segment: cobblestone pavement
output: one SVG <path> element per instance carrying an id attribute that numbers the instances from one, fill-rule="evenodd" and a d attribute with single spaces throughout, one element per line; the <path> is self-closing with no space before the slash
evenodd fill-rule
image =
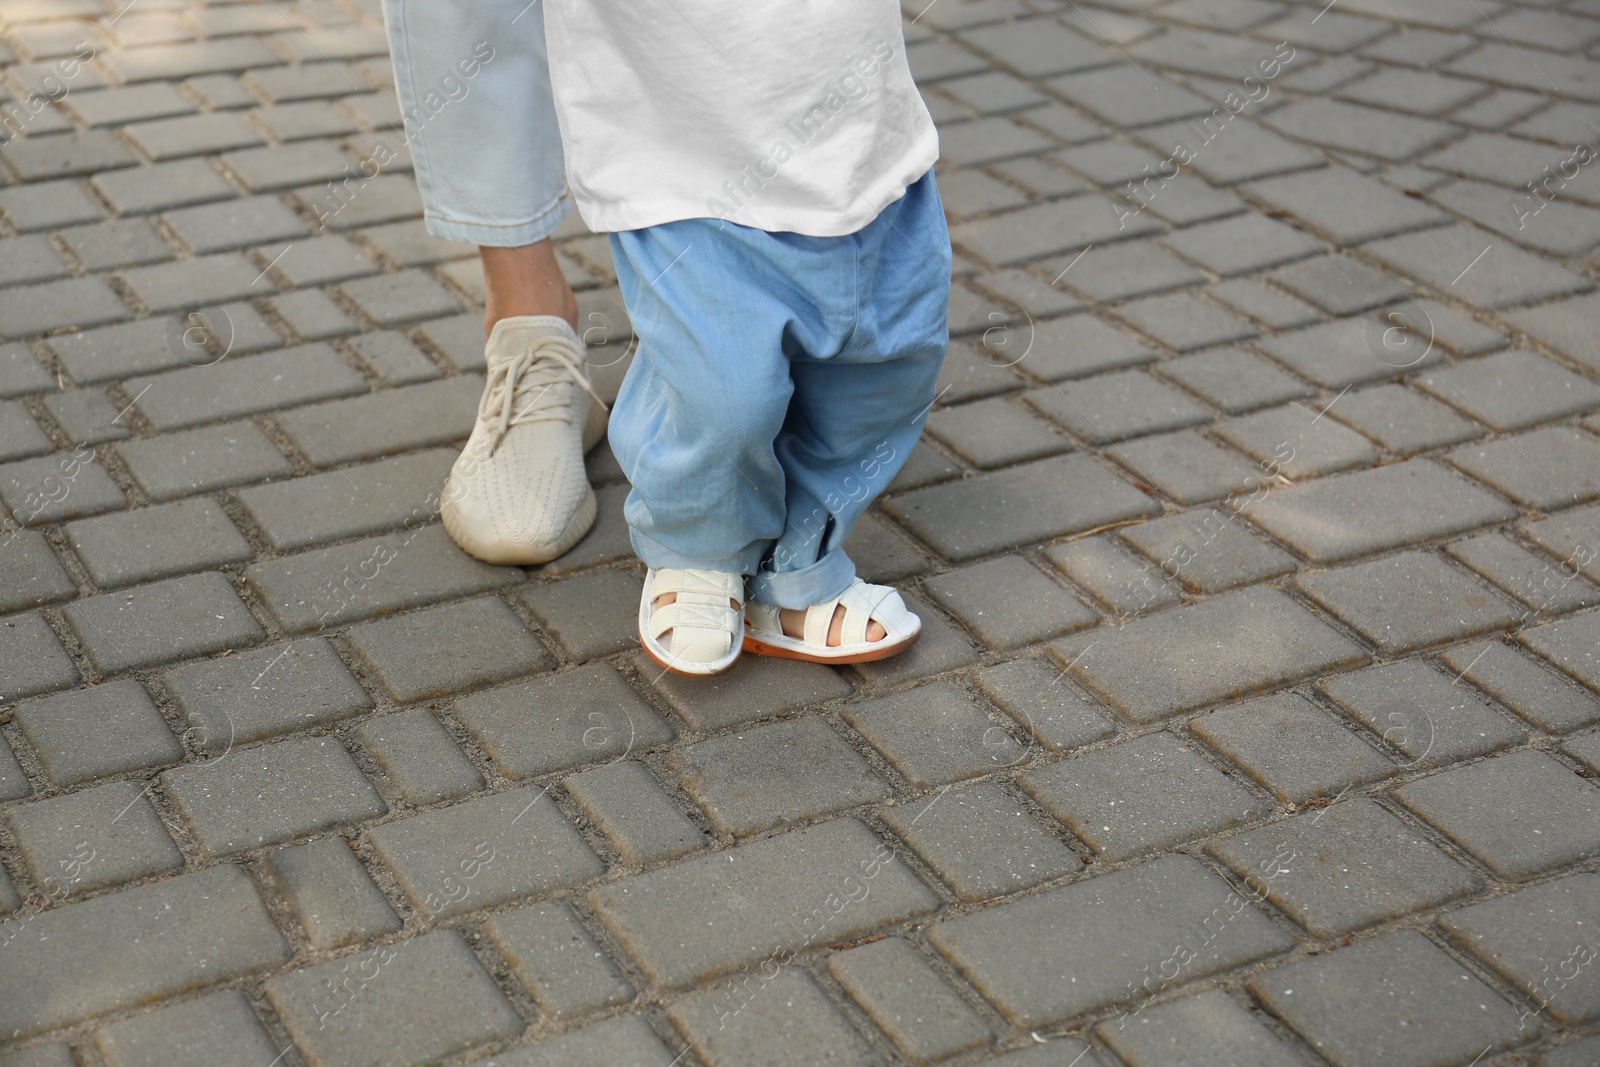
<path id="1" fill-rule="evenodd" d="M 909 53 L 943 133 L 942 186 L 958 251 L 949 363 L 926 436 L 850 546 L 868 576 L 905 589 L 927 622 L 914 654 L 853 670 L 756 660 L 711 683 L 665 679 L 638 655 L 633 618 L 641 578 L 619 515 L 625 485 L 605 448 L 591 460 L 602 518 L 570 555 L 539 570 L 486 567 L 455 550 L 435 520 L 436 490 L 471 422 L 482 378 L 481 277 L 472 250 L 424 235 L 376 0 L 2 0 L 8 144 L 0 149 L 0 501 L 0 1066 L 264 1066 L 986 1064 L 1014 1067 L 1600 1064 L 1600 789 L 1600 503 L 1600 166 L 1600 12 L 1590 0 L 941 0 L 906 11 Z M 630 343 L 604 240 L 569 223 L 559 246 L 613 392 Z M 423 121 L 442 122 L 471 79 L 442 79 Z"/>

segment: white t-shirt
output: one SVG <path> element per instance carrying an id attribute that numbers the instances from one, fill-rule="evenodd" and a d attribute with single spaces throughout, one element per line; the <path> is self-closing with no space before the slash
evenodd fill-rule
<path id="1" fill-rule="evenodd" d="M 633 229 L 688 218 L 721 218 L 760 229 L 823 236 L 845 235 L 862 228 L 936 162 L 937 132 L 910 75 L 897 0 L 543 0 L 550 68 L 571 191 L 584 222 L 597 233 Z"/>

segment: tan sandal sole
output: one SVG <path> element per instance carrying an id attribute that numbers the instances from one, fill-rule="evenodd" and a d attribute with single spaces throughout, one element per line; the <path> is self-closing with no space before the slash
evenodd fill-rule
<path id="1" fill-rule="evenodd" d="M 873 649 L 867 652 L 838 656 L 830 656 L 804 652 L 780 646 L 770 645 L 748 634 L 744 638 L 743 651 L 750 654 L 824 664 L 851 664 L 877 661 L 891 657 L 911 647 L 921 636 L 920 628 L 917 633 L 906 639 L 892 645 Z"/>

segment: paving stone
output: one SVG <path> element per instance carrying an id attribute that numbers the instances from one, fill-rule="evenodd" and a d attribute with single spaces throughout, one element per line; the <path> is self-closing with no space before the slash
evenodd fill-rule
<path id="1" fill-rule="evenodd" d="M 528 786 L 457 803 L 448 807 L 382 824 L 366 832 L 378 856 L 386 863 L 415 910 L 426 918 L 439 919 L 529 896 L 545 896 L 602 875 L 604 867 L 542 789 Z"/>
<path id="2" fill-rule="evenodd" d="M 713 1067 L 724 1067 L 757 1061 L 777 1067 L 798 1067 L 807 1063 L 824 1062 L 849 1067 L 868 1067 L 882 1062 L 806 974 L 791 970 L 767 979 L 763 974 L 756 989 L 749 989 L 749 980 L 734 989 L 716 988 L 692 994 L 670 1007 L 669 1015 L 699 1055 Z"/>
<path id="3" fill-rule="evenodd" d="M 1088 699 L 1074 686 L 1064 681 L 1061 672 L 1046 667 L 1037 661 L 1022 659 L 983 669 L 976 678 L 984 693 L 1050 752 L 1065 753 L 1113 735 L 1115 729 L 1104 715 L 1102 706 Z"/>
<path id="4" fill-rule="evenodd" d="M 265 746 L 228 753 L 231 758 L 181 766 L 162 775 L 166 791 L 192 828 L 198 844 L 207 855 L 220 855 L 282 842 L 383 815 L 386 806 L 335 737 L 311 737 L 273 742 Z"/>
<path id="5" fill-rule="evenodd" d="M 983 273 L 974 279 L 975 283 L 986 290 L 997 294 L 1004 300 L 1014 304 L 1033 317 L 1055 316 L 1081 310 L 1083 305 L 1075 298 L 1032 274 L 1016 268 Z"/>
<path id="6" fill-rule="evenodd" d="M 1507 320 L 1568 358 L 1594 369 L 1600 369 L 1600 350 L 1590 330 L 1584 328 L 1600 310 L 1600 294 L 1589 294 L 1552 302 L 1506 316 Z"/>
<path id="7" fill-rule="evenodd" d="M 92 187 L 122 215 L 144 214 L 229 198 L 238 195 L 232 185 L 204 159 L 185 159 L 98 174 L 91 180 Z"/>
<path id="8" fill-rule="evenodd" d="M 392 326 L 421 319 L 438 317 L 457 312 L 461 305 L 449 292 L 421 271 L 407 270 L 348 281 L 342 285 L 342 291 L 366 314 L 382 326 Z"/>
<path id="9" fill-rule="evenodd" d="M 1292 1067 L 1304 1062 L 1281 1039 L 1230 996 L 1219 990 L 1208 990 L 1119 1018 L 1115 1026 L 1108 1022 L 1095 1029 L 1098 1037 L 1133 1067 Z"/>
<path id="10" fill-rule="evenodd" d="M 918 641 L 906 654 L 878 661 L 854 665 L 856 670 L 871 684 L 881 689 L 895 687 L 907 682 L 960 668 L 976 661 L 979 657 L 967 636 L 955 626 L 948 622 L 917 596 L 905 594 L 906 607 L 922 620 L 923 627 Z"/>
<path id="11" fill-rule="evenodd" d="M 854 819 L 844 818 L 806 827 L 596 887 L 588 893 L 589 903 L 650 980 L 666 988 L 681 988 L 775 955 L 786 957 L 812 944 L 842 942 L 935 909 L 938 900 L 896 859 L 894 851 Z M 703 932 L 687 941 L 676 932 L 691 927 Z"/>
<path id="12" fill-rule="evenodd" d="M 184 341 L 184 320 L 173 318 L 146 319 L 56 336 L 50 339 L 49 345 L 73 379 L 83 385 L 143 373 L 214 360 L 210 352 L 191 352 Z M 174 332 L 178 334 L 176 344 L 173 340 Z"/>
<path id="13" fill-rule="evenodd" d="M 659 1038 L 644 1019 L 637 1015 L 629 1014 L 613 1017 L 509 1050 L 504 1057 L 475 1061 L 481 1067 L 581 1067 L 597 1063 L 624 1063 L 641 1067 L 671 1067 L 681 1060 Z"/>
<path id="14" fill-rule="evenodd" d="M 1518 350 L 1491 355 L 1418 377 L 1418 384 L 1444 402 L 1501 430 L 1520 429 L 1542 421 L 1600 407 L 1600 387 L 1531 352 Z"/>
<path id="15" fill-rule="evenodd" d="M 37 613 L 13 615 L 0 620 L 0 700 L 9 701 L 72 686 L 79 681 L 78 671 L 49 626 Z"/>
<path id="16" fill-rule="evenodd" d="M 346 462 L 463 440 L 471 430 L 483 388 L 482 380 L 474 376 L 460 376 L 309 406 L 296 411 L 285 428 L 289 436 L 317 466 L 329 467 Z"/>
<path id="17" fill-rule="evenodd" d="M 121 593 L 107 594 L 74 602 L 64 610 L 64 618 L 83 644 L 86 658 L 101 673 L 113 673 L 194 657 L 254 643 L 264 633 L 224 574 L 207 572 L 145 585 Z"/>
<path id="18" fill-rule="evenodd" d="M 1591 688 L 1600 690 L 1600 652 L 1596 643 L 1597 624 L 1600 624 L 1600 615 L 1590 613 L 1527 629 L 1521 635 L 1521 639 L 1537 653 L 1552 664 Z"/>
<path id="19" fill-rule="evenodd" d="M 28 348 L 23 344 L 0 345 L 0 397 L 10 397 L 45 391 L 54 387 L 54 379 Z"/>
<path id="20" fill-rule="evenodd" d="M 1288 225 L 1259 215 L 1248 214 L 1190 227 L 1163 238 L 1164 242 L 1182 255 L 1223 276 L 1248 273 L 1313 255 L 1317 246 Z"/>
<path id="21" fill-rule="evenodd" d="M 649 769 L 637 761 L 623 760 L 588 770 L 565 779 L 563 784 L 584 812 L 614 844 L 625 863 L 639 865 L 675 858 L 704 846 L 709 840 L 663 791 Z"/>
<path id="22" fill-rule="evenodd" d="M 136 782 L 114 782 L 10 809 L 7 821 L 34 879 L 53 894 L 64 896 L 134 881 L 182 867 L 184 858 L 167 834 L 157 813 L 143 793 L 145 787 Z"/>
<path id="23" fill-rule="evenodd" d="M 1516 1012 L 1505 1000 L 1416 931 L 1403 930 L 1268 972 L 1249 981 L 1251 991 L 1337 1067 L 1379 1062 L 1407 1067 L 1468 1061 L 1470 1056 L 1519 1040 Z"/>
<path id="24" fill-rule="evenodd" d="M 154 80 L 178 79 L 203 74 L 239 71 L 250 67 L 273 66 L 283 61 L 258 38 L 240 36 L 224 40 L 163 45 L 117 52 L 110 55 L 107 62 L 124 81 L 130 83 Z"/>
<path id="25" fill-rule="evenodd" d="M 1320 317 L 1316 310 L 1296 299 L 1253 278 L 1235 278 L 1208 286 L 1208 294 L 1214 299 L 1275 329 L 1286 329 L 1315 322 Z"/>
<path id="26" fill-rule="evenodd" d="M 136 157 L 119 141 L 104 129 L 9 139 L 4 149 L 4 158 L 24 182 L 43 181 L 90 174 L 136 164 Z"/>
<path id="27" fill-rule="evenodd" d="M 96 778 L 177 763 L 183 758 L 183 751 L 140 682 L 128 680 L 87 687 L 25 703 L 17 709 L 15 718 L 54 785 L 68 787 Z"/>
<path id="28" fill-rule="evenodd" d="M 889 786 L 818 716 L 759 726 L 686 746 L 667 757 L 667 769 L 678 775 L 686 792 L 705 808 L 715 826 L 724 833 L 748 835 L 879 800 L 888 794 Z"/>
<path id="29" fill-rule="evenodd" d="M 881 810 L 887 826 L 911 846 L 963 901 L 978 902 L 1019 891 L 1083 869 L 1083 862 L 1049 831 L 1039 825 L 1017 801 L 992 784 L 982 783 L 957 790 L 941 791 L 915 802 Z"/>
<path id="30" fill-rule="evenodd" d="M 67 275 L 67 268 L 45 237 L 38 235 L 28 235 L 0 239 L 0 277 L 0 284 L 8 285 L 49 280 Z"/>
<path id="31" fill-rule="evenodd" d="M 1205 99 L 1158 75 L 1153 77 L 1130 67 L 1114 64 L 1102 69 L 1051 78 L 1046 84 L 1058 94 L 1079 107 L 1119 127 L 1134 127 L 1207 114 L 1212 107 Z"/>
<path id="32" fill-rule="evenodd" d="M 1600 504 L 1571 509 L 1526 523 L 1523 529 L 1527 538 L 1560 562 L 1562 573 L 1583 573 L 1592 580 L 1600 574 L 1600 567 L 1595 566 L 1595 551 L 1587 545 L 1596 530 L 1595 523 L 1600 516 Z"/>
<path id="33" fill-rule="evenodd" d="M 1064 27 L 1058 22 L 1045 19 L 1020 19 L 966 30 L 960 34 L 961 40 L 1002 60 L 1006 65 L 1028 78 L 1037 78 L 1105 65 L 1108 61 L 1104 51 L 1093 41 Z"/>
<path id="34" fill-rule="evenodd" d="M 1070 455 L 893 496 L 883 504 L 886 512 L 909 527 L 948 559 L 963 560 L 1131 518 L 1156 513 L 1158 505 L 1084 456 Z"/>
<path id="35" fill-rule="evenodd" d="M 7 950 L 8 966 L 0 971 L 0 1032 L 19 1038 L 112 1012 L 126 1010 L 189 988 L 223 982 L 286 961 L 290 950 L 264 909 L 243 869 L 225 864 L 47 911 L 22 924 Z M 108 944 L 107 931 L 115 929 L 118 935 Z"/>
<path id="36" fill-rule="evenodd" d="M 141 85 L 75 92 L 70 96 L 70 107 L 90 126 L 118 126 L 131 122 L 194 113 L 194 105 L 171 85 L 157 82 Z"/>
<path id="37" fill-rule="evenodd" d="M 1143 967 L 1186 958 L 1179 971 L 1190 980 L 1280 951 L 1290 943 L 1286 934 L 1195 859 L 1170 856 L 935 924 L 929 938 L 1015 1026 L 1033 1028 L 1120 1003 L 1124 1012 L 1136 1008 L 1137 997 L 1124 994 Z M 1075 983 L 1061 981 L 1067 974 L 1079 978 Z"/>
<path id="38" fill-rule="evenodd" d="M 1233 450 L 1225 448 L 1191 429 L 1120 443 L 1112 456 L 1125 465 L 1138 480 L 1183 503 L 1191 504 L 1227 496 L 1249 489 L 1253 492 L 1261 490 L 1264 475 L 1258 465 L 1250 463 Z"/>
<path id="39" fill-rule="evenodd" d="M 383 383 L 389 385 L 411 384 L 441 377 L 441 370 L 398 331 L 379 331 L 360 335 L 352 339 L 350 344 L 367 366 L 371 367 Z M 330 310 L 329 329 L 337 328 L 341 332 L 353 331 L 356 327 L 348 325 L 340 311 L 338 320 L 332 320 L 332 313 L 339 310 L 321 297 Z"/>
<path id="40" fill-rule="evenodd" d="M 1511 507 L 1429 461 L 1418 459 L 1332 477 L 1273 491 L 1253 504 L 1246 513 L 1252 522 L 1285 543 L 1305 558 L 1320 562 L 1339 561 L 1419 541 L 1453 535 L 1509 518 L 1515 513 Z M 1391 507 L 1389 501 L 1408 500 L 1405 510 Z"/>
<path id="41" fill-rule="evenodd" d="M 1097 623 L 1098 616 L 1075 597 L 1050 581 L 1041 581 L 1040 572 L 1019 556 L 1007 556 L 928 579 L 924 585 L 937 602 L 992 648 L 1012 648 L 1049 639 Z"/>
<path id="42" fill-rule="evenodd" d="M 329 398 L 367 392 L 367 383 L 326 344 L 310 344 L 265 354 L 131 380 L 125 386 L 130 392 L 143 393 L 137 407 L 159 429 L 178 429 L 201 423 L 267 411 L 281 413 L 282 408 Z M 292 424 L 293 416 L 279 416 Z"/>
<path id="43" fill-rule="evenodd" d="M 119 421 L 122 415 L 121 406 L 108 399 L 105 393 L 94 389 L 72 389 L 67 391 L 48 395 L 43 398 L 43 405 L 50 418 L 73 444 L 95 444 L 127 437 L 131 432 L 125 423 Z"/>
<path id="44" fill-rule="evenodd" d="M 1086 687 L 1135 722 L 1154 722 L 1178 713 L 1365 661 L 1365 653 L 1278 590 L 1258 587 L 1226 594 L 1133 622 L 1119 629 L 1094 635 L 1091 639 L 1069 638 L 1056 645 L 1056 655 Z"/>
<path id="45" fill-rule="evenodd" d="M 582 662 L 634 647 L 638 641 L 636 605 L 642 593 L 642 584 L 634 575 L 623 571 L 604 571 L 593 574 L 572 576 L 561 581 L 531 585 L 519 594 L 521 600 L 540 622 L 542 631 L 554 640 L 572 661 Z"/>
<path id="46" fill-rule="evenodd" d="M 987 1043 L 992 1030 L 910 943 L 900 938 L 890 938 L 833 955 L 828 962 L 828 971 L 906 1057 L 923 1060 L 941 1060 Z"/>
<path id="47" fill-rule="evenodd" d="M 70 325 L 93 326 L 130 318 L 131 314 L 112 288 L 99 278 L 74 278 L 6 289 L 0 293 L 0 336 L 7 338 L 31 337 Z"/>
<path id="48" fill-rule="evenodd" d="M 71 453 L 64 452 L 0 465 L 0 498 L 14 521 L 23 526 L 71 519 L 125 506 L 125 496 L 90 449 L 80 446 Z"/>
<path id="49" fill-rule="evenodd" d="M 1249 533 L 1233 512 L 1214 509 L 1207 513 L 1191 512 L 1124 527 L 1119 534 L 1157 565 L 1162 575 L 1178 580 L 1189 593 L 1212 593 L 1262 581 L 1293 571 L 1293 558 Z"/>
<path id="50" fill-rule="evenodd" d="M 93 581 L 105 589 L 248 560 L 252 553 L 248 545 L 215 501 L 203 498 L 115 513 L 70 524 L 65 531 Z"/>
<path id="51" fill-rule="evenodd" d="M 1470 683 L 1487 693 L 1542 730 L 1552 733 L 1567 733 L 1600 719 L 1600 704 L 1594 697 L 1507 645 L 1493 641 L 1454 647 L 1442 654 L 1444 661 Z"/>
<path id="52" fill-rule="evenodd" d="M 1383 651 L 1390 653 L 1407 651 L 1508 626 L 1520 617 L 1515 608 L 1484 586 L 1430 552 L 1412 551 L 1335 570 L 1302 575 L 1296 582 L 1299 588 Z"/>
<path id="53" fill-rule="evenodd" d="M 1213 430 L 1218 436 L 1265 465 L 1276 464 L 1287 478 L 1296 481 L 1371 463 L 1378 457 L 1377 449 L 1362 436 L 1332 421 L 1323 422 L 1315 408 L 1296 402 L 1286 404 L 1219 422 Z"/>
<path id="54" fill-rule="evenodd" d="M 1547 1052 L 1536 1061 L 1539 1067 L 1582 1067 L 1593 1062 L 1596 1055 L 1600 1053 L 1600 1039 L 1592 1037 L 1577 1040 L 1558 1046 Z"/>
<path id="55" fill-rule="evenodd" d="M 1600 603 L 1600 591 L 1577 574 L 1567 574 L 1565 568 L 1537 555 L 1504 535 L 1485 533 L 1448 545 L 1447 550 L 1451 555 L 1516 598 L 1533 611 L 1553 615 L 1562 614 Z"/>
<path id="56" fill-rule="evenodd" d="M 485 782 L 469 759 L 461 753 L 448 733 L 426 709 L 413 708 L 367 720 L 355 727 L 353 733 L 364 749 L 377 763 L 386 782 L 408 803 L 415 806 L 424 806 L 481 789 Z"/>
<path id="57" fill-rule="evenodd" d="M 1378 270 L 1346 254 L 1335 253 L 1301 261 L 1275 270 L 1268 276 L 1276 283 L 1332 315 L 1345 316 L 1402 300 L 1411 294 L 1410 288 Z"/>
<path id="58" fill-rule="evenodd" d="M 1353 427 L 1391 452 L 1403 456 L 1478 436 L 1484 431 L 1478 423 L 1458 415 L 1449 408 L 1403 385 L 1387 384 L 1349 392 L 1328 409 L 1328 416 Z"/>
<path id="59" fill-rule="evenodd" d="M 94 1031 L 94 1044 L 106 1062 L 123 1067 L 247 1067 L 258 1062 L 268 1062 L 280 1052 L 257 1018 L 246 996 L 238 990 L 226 990 L 113 1023 Z"/>
<path id="60" fill-rule="evenodd" d="M 1131 334 L 1121 331 L 1088 313 L 1034 323 L 1033 344 L 1019 368 L 1045 381 L 1088 375 L 1105 370 L 1153 361 L 1157 358 L 1156 352 Z"/>
<path id="61" fill-rule="evenodd" d="M 275 886 L 312 948 L 324 950 L 361 942 L 400 929 L 401 922 L 347 844 L 339 837 L 328 837 L 306 844 L 279 849 L 266 855 L 266 865 Z"/>
<path id="62" fill-rule="evenodd" d="M 1116 313 L 1145 333 L 1176 351 L 1183 352 L 1223 343 L 1248 339 L 1258 332 L 1253 325 L 1189 292 L 1182 292 L 1148 298 L 1120 306 Z"/>
<path id="63" fill-rule="evenodd" d="M 1460 224 L 1387 239 L 1365 246 L 1364 250 L 1405 274 L 1418 278 L 1436 290 L 1490 309 L 1510 307 L 1590 288 L 1585 279 L 1538 257 L 1506 244 L 1501 237 L 1465 224 Z M 1487 248 L 1491 250 L 1474 263 Z"/>
<path id="64" fill-rule="evenodd" d="M 1026 752 L 995 719 L 984 713 L 968 696 L 949 682 L 936 682 L 925 687 L 845 706 L 843 717 L 871 743 L 917 790 L 981 775 L 1015 764 Z"/>
<path id="65" fill-rule="evenodd" d="M 1407 350 L 1403 355 L 1389 352 L 1384 343 L 1386 325 L 1374 315 L 1368 319 L 1350 318 L 1264 339 L 1259 344 L 1265 352 L 1302 376 L 1330 390 L 1396 376 L 1402 370 L 1438 362 L 1439 355 L 1428 349 L 1420 358 Z"/>
<path id="66" fill-rule="evenodd" d="M 1137 237 L 1160 231 L 1160 225 L 1147 216 L 1120 217 L 1118 204 L 1101 196 L 1091 194 L 1028 207 L 992 217 L 958 224 L 950 229 L 952 238 L 958 245 L 996 266 L 1013 266 L 1051 255 L 1077 251 L 1099 241 Z M 1132 215 L 1125 208 L 1120 210 L 1123 216 Z"/>
<path id="67" fill-rule="evenodd" d="M 1440 918 L 1440 926 L 1457 942 L 1519 989 L 1554 1020 L 1570 1026 L 1600 1017 L 1600 994 L 1591 983 L 1573 981 L 1592 956 L 1592 931 L 1600 915 L 1600 878 L 1592 874 L 1576 874 L 1453 911 Z"/>
<path id="68" fill-rule="evenodd" d="M 1043 152 L 1056 147 L 1053 141 L 1001 115 L 948 126 L 941 132 L 940 149 L 942 158 L 959 167 L 980 166 L 1015 157 Z"/>
<path id="69" fill-rule="evenodd" d="M 1260 817 L 1270 812 L 1272 806 L 1217 769 L 1182 741 L 1163 731 L 1024 773 L 1019 781 L 1042 807 L 1084 839 L 1098 854 L 1116 862 L 1168 848 Z M 1131 797 L 1125 794 L 1125 782 L 1156 776 L 1170 784 L 1162 790 Z"/>
<path id="70" fill-rule="evenodd" d="M 1104 302 L 1132 298 L 1205 281 L 1205 275 L 1182 261 L 1151 240 L 1142 240 L 1097 247 L 1084 255 L 1080 265 L 1093 269 L 1068 270 L 1076 256 L 1064 257 L 1059 267 L 1068 272 L 1059 276 L 1061 284 L 1088 297 Z"/>
<path id="71" fill-rule="evenodd" d="M 24 407 L 15 401 L 0 401 L 0 460 L 7 461 L 50 452 L 54 450 L 54 444 Z"/>
<path id="72" fill-rule="evenodd" d="M 236 495 L 249 516 L 276 549 L 289 550 L 335 540 L 430 522 L 438 513 L 438 491 L 457 455 L 448 449 L 432 449 L 367 464 L 348 466 L 329 472 L 242 490 Z"/>
<path id="73" fill-rule="evenodd" d="M 1200 717 L 1191 723 L 1193 733 L 1242 768 L 1283 802 L 1296 804 L 1331 795 L 1384 778 L 1395 769 L 1391 761 L 1358 738 L 1336 719 L 1299 694 L 1287 693 L 1254 700 Z"/>
<path id="74" fill-rule="evenodd" d="M 233 746 L 309 726 L 324 725 L 371 707 L 372 700 L 352 678 L 329 644 L 320 638 L 306 638 L 181 667 L 164 675 L 163 684 L 191 725 L 186 733 L 195 750 L 218 757 Z"/>
<path id="75" fill-rule="evenodd" d="M 129 266 L 160 262 L 173 259 L 173 251 L 159 231 L 147 219 L 132 217 L 87 224 L 57 234 L 81 267 L 89 271 L 114 270 Z"/>
<path id="76" fill-rule="evenodd" d="M 627 684 L 612 665 L 594 664 L 531 681 L 471 695 L 454 702 L 455 714 L 502 773 L 514 778 L 527 778 L 645 750 L 672 739 L 672 730 Z M 530 707 L 540 709 L 530 717 Z"/>
<path id="77" fill-rule="evenodd" d="M 17 530 L 0 539 L 0 612 L 8 613 L 70 598 L 77 595 L 77 586 L 60 564 L 42 534 L 35 531 Z"/>
<path id="78" fill-rule="evenodd" d="M 1239 348 L 1225 347 L 1161 362 L 1157 369 L 1163 376 L 1170 378 L 1226 411 L 1236 414 L 1288 400 L 1310 396 L 1313 390 L 1259 357 Z"/>
<path id="79" fill-rule="evenodd" d="M 569 1019 L 632 999 L 635 991 L 565 903 L 557 901 L 527 906 L 495 915 L 483 928 L 488 937 L 542 1010 L 557 1019 Z"/>
<path id="80" fill-rule="evenodd" d="M 1600 829 L 1600 810 L 1595 786 L 1542 752 L 1530 749 L 1495 756 L 1485 761 L 1411 782 L 1395 791 L 1395 797 L 1503 878 L 1522 881 L 1545 869 L 1592 855 Z"/>
<path id="81" fill-rule="evenodd" d="M 330 1067 L 366 1060 L 397 1064 L 421 1063 L 517 1033 L 523 1023 L 458 931 L 440 930 L 398 943 L 278 975 L 265 983 L 266 994 L 310 1067 Z"/>
<path id="82" fill-rule="evenodd" d="M 264 139 L 257 129 L 246 123 L 241 116 L 230 112 L 210 112 L 202 114 L 140 122 L 123 127 L 122 134 L 133 142 L 150 159 L 159 161 L 172 158 L 212 153 L 264 143 Z"/>
<path id="83" fill-rule="evenodd" d="M 353 650 L 394 699 L 405 704 L 505 681 L 553 667 L 553 661 L 505 603 L 491 597 L 443 606 L 355 627 L 345 635 Z"/>
<path id="84" fill-rule="evenodd" d="M 497 588 L 520 580 L 521 571 L 486 565 L 467 556 L 451 542 L 442 527 L 428 526 L 406 533 L 348 543 L 249 566 L 245 578 L 289 633 L 300 633 Z"/>
<path id="85" fill-rule="evenodd" d="M 271 192 L 328 180 L 330 189 L 335 180 L 357 172 L 350 158 L 332 142 L 320 140 L 239 150 L 223 154 L 220 161 L 248 188 L 255 192 Z"/>
<path id="86" fill-rule="evenodd" d="M 933 412 L 928 421 L 928 430 L 964 458 L 981 468 L 994 468 L 1070 450 L 1070 442 L 1048 423 L 1010 397 L 995 397 Z"/>
<path id="87" fill-rule="evenodd" d="M 166 212 L 166 220 L 176 234 L 198 255 L 288 240 L 305 236 L 308 226 L 279 199 L 269 196 L 253 196 Z"/>
<path id="88" fill-rule="evenodd" d="M 1334 166 L 1260 181 L 1259 193 L 1279 208 L 1287 211 L 1346 246 L 1446 222 L 1449 216 L 1420 200 L 1403 195 L 1386 186 L 1349 168 Z M 1360 84 L 1374 84 L 1387 76 L 1410 76 L 1417 73 L 1388 68 L 1381 74 Z"/>
<path id="89" fill-rule="evenodd" d="M 1406 660 L 1335 677 L 1319 684 L 1323 692 L 1379 736 L 1410 758 L 1405 766 L 1446 764 L 1520 743 L 1526 738 L 1523 732 L 1492 711 L 1475 693 L 1418 660 Z"/>

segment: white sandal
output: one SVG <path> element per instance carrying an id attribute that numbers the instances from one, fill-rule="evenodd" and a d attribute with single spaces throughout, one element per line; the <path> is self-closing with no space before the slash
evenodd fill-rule
<path id="1" fill-rule="evenodd" d="M 921 620 L 906 607 L 898 592 L 891 587 L 869 584 L 857 577 L 838 598 L 806 608 L 802 638 L 793 638 L 784 633 L 778 606 L 753 601 L 746 605 L 744 649 L 753 654 L 815 662 L 840 664 L 868 662 L 890 657 L 912 645 L 920 635 Z M 840 645 L 831 647 L 827 642 L 836 608 L 841 605 L 845 608 Z M 875 620 L 888 632 L 881 640 L 867 640 L 868 625 Z"/>
<path id="2" fill-rule="evenodd" d="M 744 578 L 741 574 L 693 569 L 662 568 L 647 571 L 639 612 L 639 635 L 644 650 L 656 664 L 673 673 L 690 676 L 707 676 L 722 673 L 731 667 L 741 652 L 744 626 L 741 611 L 729 605 L 730 599 L 744 605 Z M 677 594 L 675 602 L 655 608 L 655 599 L 667 593 Z M 670 629 L 671 635 L 668 644 L 660 639 Z"/>

